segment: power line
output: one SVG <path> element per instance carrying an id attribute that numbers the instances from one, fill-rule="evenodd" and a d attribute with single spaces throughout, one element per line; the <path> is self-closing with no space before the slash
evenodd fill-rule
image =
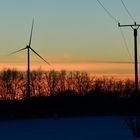
<path id="1" fill-rule="evenodd" d="M 138 43 L 140 47 L 140 36 L 138 31 Z"/>
<path id="2" fill-rule="evenodd" d="M 120 29 L 121 36 L 122 34 L 122 38 L 124 42 L 124 44 L 125 46 L 129 56 L 132 62 L 133 62 L 133 60 L 131 54 L 129 50 L 128 45 L 126 41 L 126 39 L 124 35 L 123 31 L 120 27 L 119 29 Z"/>
<path id="3" fill-rule="evenodd" d="M 97 1 L 99 4 L 110 17 L 117 23 L 119 23 L 119 19 L 118 21 L 117 18 L 114 17 L 108 9 L 104 7 L 104 5 L 100 2 L 102 1 L 98 0 Z M 127 52 L 132 62 L 133 62 L 132 56 L 129 50 L 125 37 L 122 29 L 120 29 L 120 31 L 122 38 L 124 42 L 125 47 L 126 47 Z"/>
<path id="4" fill-rule="evenodd" d="M 102 3 L 98 0 L 97 1 L 100 5 L 106 12 L 114 21 L 118 23 L 119 21 L 109 12 L 110 11 L 106 9 Z"/>
<path id="5" fill-rule="evenodd" d="M 138 42 L 140 46 L 140 36 L 138 31 Z"/>
<path id="6" fill-rule="evenodd" d="M 121 0 L 121 2 L 127 13 L 131 19 L 135 22 L 135 20 L 133 16 L 131 14 L 123 1 L 124 0 Z"/>

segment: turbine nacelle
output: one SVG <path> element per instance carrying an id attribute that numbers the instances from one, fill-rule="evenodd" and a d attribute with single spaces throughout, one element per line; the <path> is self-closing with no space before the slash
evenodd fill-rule
<path id="1" fill-rule="evenodd" d="M 29 48 L 31 47 L 28 45 L 26 45 L 27 50 Z"/>

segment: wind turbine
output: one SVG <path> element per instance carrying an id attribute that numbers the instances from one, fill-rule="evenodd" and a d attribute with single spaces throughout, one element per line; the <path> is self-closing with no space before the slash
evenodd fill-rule
<path id="1" fill-rule="evenodd" d="M 46 63 L 49 65 L 51 64 L 48 62 L 41 56 L 31 47 L 32 37 L 34 22 L 34 18 L 32 21 L 31 31 L 30 36 L 29 43 L 26 47 L 13 52 L 8 55 L 10 55 L 14 54 L 27 49 L 27 93 L 26 98 L 29 99 L 30 97 L 30 50 L 33 52 L 39 57 Z"/>

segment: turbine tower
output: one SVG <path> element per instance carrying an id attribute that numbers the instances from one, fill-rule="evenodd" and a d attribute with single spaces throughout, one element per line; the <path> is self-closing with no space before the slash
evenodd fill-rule
<path id="1" fill-rule="evenodd" d="M 32 21 L 32 24 L 30 36 L 29 43 L 26 47 L 19 50 L 13 52 L 8 55 L 10 55 L 14 54 L 27 49 L 27 91 L 26 98 L 29 99 L 30 97 L 30 50 L 33 52 L 39 57 L 46 63 L 49 65 L 51 64 L 48 62 L 34 50 L 31 46 L 32 41 L 32 37 L 34 22 L 34 18 Z"/>

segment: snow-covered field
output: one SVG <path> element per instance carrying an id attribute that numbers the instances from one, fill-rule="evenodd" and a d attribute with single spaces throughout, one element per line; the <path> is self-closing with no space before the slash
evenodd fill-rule
<path id="1" fill-rule="evenodd" d="M 101 116 L 103 117 L 84 117 L 78 118 L 80 117 L 74 118 L 50 118 L 44 119 L 24 120 L 10 120 L 0 121 L 0 140 L 11 140 L 9 139 L 18 140 L 133 140 L 138 139 L 133 136 L 133 135 L 131 131 L 128 127 L 125 122 L 126 117 L 105 117 Z"/>

